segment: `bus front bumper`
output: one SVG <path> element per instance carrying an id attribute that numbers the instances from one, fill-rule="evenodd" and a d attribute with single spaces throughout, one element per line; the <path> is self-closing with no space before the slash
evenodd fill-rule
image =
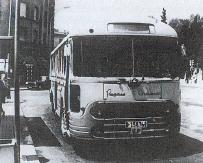
<path id="1" fill-rule="evenodd" d="M 178 106 L 171 101 L 159 102 L 152 102 L 137 102 L 125 103 L 127 102 L 120 103 L 115 102 L 107 103 L 99 102 L 89 108 L 91 120 L 91 125 L 86 127 L 82 127 L 85 122 L 81 122 L 81 126 L 71 124 L 69 129 L 72 137 L 77 139 L 94 140 L 108 140 L 112 141 L 117 140 L 146 140 L 167 138 L 178 134 L 180 129 L 180 125 L 181 117 Z M 144 124 L 144 126 L 140 126 L 136 124 Z"/>

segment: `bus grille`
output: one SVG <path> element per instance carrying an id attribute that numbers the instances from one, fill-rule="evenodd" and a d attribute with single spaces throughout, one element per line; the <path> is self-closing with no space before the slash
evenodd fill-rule
<path id="1" fill-rule="evenodd" d="M 119 104 L 115 103 L 106 104 L 108 103 L 103 104 L 99 104 L 94 106 L 91 111 L 93 118 L 99 122 L 97 126 L 92 129 L 92 133 L 93 137 L 97 138 L 112 139 L 121 139 L 144 138 L 154 138 L 165 137 L 169 134 L 170 128 L 170 122 L 173 121 L 172 117 L 175 109 L 175 105 L 169 101 L 164 102 L 144 102 L 128 103 L 130 104 L 124 103 Z M 147 127 L 141 129 L 140 133 L 134 128 L 125 127 L 127 122 L 139 122 L 141 121 L 147 122 Z"/>

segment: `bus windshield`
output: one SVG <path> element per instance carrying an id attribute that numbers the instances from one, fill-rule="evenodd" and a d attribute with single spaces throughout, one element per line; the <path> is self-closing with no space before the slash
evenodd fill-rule
<path id="1" fill-rule="evenodd" d="M 178 49 L 177 42 L 177 38 L 150 36 L 88 36 L 79 37 L 73 37 L 73 72 L 75 76 L 84 77 L 144 77 L 174 77 L 178 76 L 176 71 L 178 70 L 178 61 L 180 57 L 180 53 Z"/>

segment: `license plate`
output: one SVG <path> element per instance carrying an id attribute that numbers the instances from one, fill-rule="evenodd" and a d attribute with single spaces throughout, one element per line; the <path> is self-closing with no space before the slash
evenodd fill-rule
<path id="1" fill-rule="evenodd" d="M 125 125 L 127 129 L 128 128 L 147 128 L 147 121 L 126 121 Z"/>

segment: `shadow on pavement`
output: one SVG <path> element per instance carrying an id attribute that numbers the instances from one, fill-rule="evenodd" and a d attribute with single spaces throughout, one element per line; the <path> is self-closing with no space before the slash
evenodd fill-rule
<path id="1" fill-rule="evenodd" d="M 50 161 L 50 160 L 44 157 L 39 157 L 39 162 L 42 163 L 46 163 Z"/>
<path id="2" fill-rule="evenodd" d="M 28 129 L 31 135 L 32 139 L 34 143 L 34 146 L 61 146 L 61 145 L 57 139 L 47 126 L 44 122 L 40 117 L 33 117 L 29 118 L 26 118 L 28 126 Z"/>
<path id="3" fill-rule="evenodd" d="M 5 139 L 11 139 L 15 138 L 15 134 L 14 125 L 15 121 L 14 116 L 2 116 L 4 117 L 0 117 L 0 140 Z"/>
<path id="4" fill-rule="evenodd" d="M 46 158 L 43 156 L 41 151 L 40 150 L 36 150 L 38 157 L 40 163 L 46 163 L 50 161 L 50 160 Z"/>
<path id="5" fill-rule="evenodd" d="M 186 136 L 181 134 L 180 137 L 179 143 L 177 143 L 175 147 L 167 147 L 164 143 L 160 144 L 158 142 L 142 143 L 138 144 L 134 143 L 130 143 L 114 144 L 109 144 L 105 145 L 100 144 L 88 145 L 87 144 L 83 146 L 75 144 L 74 148 L 77 154 L 83 158 L 88 160 L 99 161 L 119 161 L 123 162 L 142 161 L 148 161 L 157 159 L 158 160 L 162 160 L 170 158 L 176 158 L 194 155 L 195 154 L 203 152 L 203 143 L 195 139 Z"/>

